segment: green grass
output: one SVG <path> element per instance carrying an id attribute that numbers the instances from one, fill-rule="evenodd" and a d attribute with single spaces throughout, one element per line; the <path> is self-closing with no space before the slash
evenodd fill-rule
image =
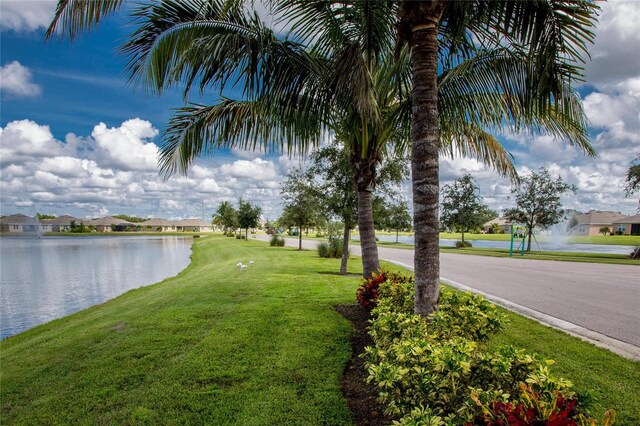
<path id="1" fill-rule="evenodd" d="M 532 251 L 521 256 L 519 252 L 514 252 L 512 257 L 517 258 L 540 260 L 582 262 L 615 264 L 636 265 L 640 265 L 640 259 L 630 259 L 628 255 L 619 254 L 597 253 L 561 252 L 549 251 Z M 451 253 L 477 255 L 495 257 L 509 257 L 509 249 L 477 248 L 463 248 L 441 247 L 440 250 L 443 253 Z"/>
<path id="2" fill-rule="evenodd" d="M 269 247 L 265 243 L 212 236 L 195 240 L 192 264 L 181 273 L 156 285 L 134 290 L 106 303 L 38 327 L 0 342 L 1 424 L 227 424 L 260 425 L 281 424 L 330 425 L 351 424 L 352 420 L 338 382 L 350 354 L 350 324 L 333 310 L 334 304 L 354 302 L 360 267 L 359 259 L 351 259 L 349 277 L 338 276 L 339 260 L 319 258 L 314 250 L 299 252 L 294 249 Z M 619 425 L 636 425 L 640 415 L 640 365 L 509 312 L 511 321 L 504 332 L 496 336 L 489 345 L 509 343 L 557 360 L 554 370 L 573 381 L 578 391 L 594 389 L 599 399 L 594 414 L 601 415 L 607 407 L 618 410 Z M 257 264 L 241 272 L 235 264 L 254 260 Z M 398 266 L 386 265 L 388 269 L 399 270 Z"/>
<path id="3" fill-rule="evenodd" d="M 525 252 L 525 256 L 520 256 L 520 252 L 514 252 L 513 257 L 525 259 L 563 261 L 597 263 L 633 265 L 640 265 L 640 259 L 630 259 L 628 255 L 620 254 L 596 253 L 563 252 L 547 251 L 539 251 Z M 449 253 L 497 257 L 509 257 L 509 249 L 479 248 L 472 247 L 468 248 L 440 247 L 440 253 Z M 397 248 L 402 249 L 412 249 L 415 247 L 410 244 L 387 242 L 378 241 L 377 245 L 381 247 Z"/>
<path id="4" fill-rule="evenodd" d="M 351 423 L 351 415 L 342 396 L 339 381 L 350 354 L 350 324 L 332 309 L 335 304 L 353 302 L 358 279 L 334 275 L 338 264 L 309 252 L 271 248 L 262 243 L 208 236 L 195 241 L 192 264 L 180 274 L 159 284 L 131 291 L 109 302 L 39 327 L 1 342 L 1 424 L 230 424 L 259 425 L 282 424 L 335 425 Z M 235 265 L 250 260 L 257 262 L 250 268 L 239 272 Z"/>
<path id="5" fill-rule="evenodd" d="M 619 245 L 640 246 L 640 236 L 634 235 L 619 235 L 621 236 L 613 235 L 609 235 L 605 236 L 601 235 L 595 236 L 574 236 L 569 238 L 570 243 L 592 244 L 613 245 Z"/>

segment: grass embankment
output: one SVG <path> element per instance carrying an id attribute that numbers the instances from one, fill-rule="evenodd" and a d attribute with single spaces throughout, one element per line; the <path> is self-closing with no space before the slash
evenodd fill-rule
<path id="1" fill-rule="evenodd" d="M 1 362 L 2 424 L 231 424 L 254 425 L 285 424 L 351 424 L 351 415 L 340 391 L 340 378 L 350 354 L 350 324 L 333 310 L 335 304 L 352 302 L 358 281 L 354 276 L 343 277 L 335 274 L 336 262 L 316 257 L 312 252 L 299 253 L 292 249 L 270 248 L 263 243 L 209 236 L 195 241 L 192 264 L 177 276 L 159 284 L 131 291 L 109 302 L 36 328 L 1 342 Z M 250 259 L 256 264 L 241 272 L 235 267 L 239 261 L 247 264 Z"/>
<path id="2" fill-rule="evenodd" d="M 192 265 L 176 277 L 128 293 L 109 302 L 22 333 L 0 343 L 2 372 L 0 387 L 2 406 L 0 424 L 194 424 L 348 424 L 352 421 L 338 382 L 350 353 L 350 325 L 331 308 L 337 303 L 353 303 L 358 280 L 356 276 L 338 277 L 339 260 L 319 259 L 314 251 L 299 252 L 289 248 L 274 248 L 260 242 L 211 237 L 195 241 Z M 640 364 L 510 313 L 511 324 L 489 344 L 512 344 L 556 360 L 555 370 L 573 381 L 578 392 L 593 388 L 599 401 L 594 414 L 601 415 L 606 407 L 618 410 L 618 425 L 636 425 L 640 415 Z M 254 260 L 257 264 L 241 272 L 235 264 Z M 359 272 L 359 261 L 351 261 L 351 272 Z M 398 266 L 386 265 L 387 269 L 399 270 Z"/>

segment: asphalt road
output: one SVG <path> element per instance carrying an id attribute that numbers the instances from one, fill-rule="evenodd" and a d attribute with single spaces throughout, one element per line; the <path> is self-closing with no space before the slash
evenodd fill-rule
<path id="1" fill-rule="evenodd" d="M 640 267 L 632 265 L 618 265 L 506 258 L 440 253 L 441 278 L 459 283 L 471 288 L 564 321 L 640 348 Z M 380 258 L 413 266 L 413 250 L 378 247 Z M 317 241 L 303 241 L 304 248 L 315 248 Z M 360 246 L 351 246 L 353 255 L 360 255 Z M 297 240 L 287 239 L 287 245 L 297 246 Z"/>

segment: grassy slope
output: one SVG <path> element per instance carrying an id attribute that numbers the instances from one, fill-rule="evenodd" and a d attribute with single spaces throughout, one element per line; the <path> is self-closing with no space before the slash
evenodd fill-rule
<path id="1" fill-rule="evenodd" d="M 332 305 L 353 301 L 357 278 L 335 276 L 336 262 L 317 258 L 312 252 L 298 253 L 290 249 L 271 249 L 260 243 L 211 237 L 197 241 L 191 266 L 176 277 L 156 285 L 132 291 L 109 302 L 36 328 L 2 342 L 2 411 L 1 424 L 24 423 L 36 424 L 167 423 L 194 424 L 350 424 L 351 417 L 340 390 L 339 379 L 350 353 L 350 324 L 333 310 Z M 244 271 L 236 270 L 236 262 L 254 260 L 257 264 Z"/>
<path id="2" fill-rule="evenodd" d="M 339 387 L 339 378 L 350 351 L 350 325 L 331 309 L 335 303 L 352 303 L 358 278 L 335 276 L 340 261 L 320 259 L 311 251 L 301 253 L 291 249 L 266 247 L 264 243 L 212 237 L 196 241 L 192 265 L 176 277 L 156 285 L 135 290 L 111 301 L 20 334 L 0 343 L 2 372 L 0 387 L 2 406 L 0 424 L 24 423 L 31 424 L 109 423 L 118 424 L 196 423 L 257 425 L 272 424 L 347 424 L 352 421 Z M 557 360 L 554 371 L 573 380 L 577 390 L 594 389 L 600 399 L 594 414 L 601 415 L 605 408 L 615 408 L 619 414 L 618 425 L 637 425 L 640 414 L 640 365 L 511 313 L 507 330 L 489 343 L 493 346 L 509 343 Z M 255 267 L 238 272 L 235 263 L 256 260 Z M 353 260 L 351 272 L 357 272 L 359 260 Z"/>

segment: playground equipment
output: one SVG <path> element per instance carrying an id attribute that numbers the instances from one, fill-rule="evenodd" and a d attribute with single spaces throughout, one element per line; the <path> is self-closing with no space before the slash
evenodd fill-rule
<path id="1" fill-rule="evenodd" d="M 509 256 L 512 257 L 514 249 L 514 240 L 521 239 L 520 246 L 516 250 L 516 251 L 520 250 L 521 254 L 519 255 L 524 256 L 525 246 L 525 241 L 527 233 L 527 229 L 526 225 L 518 224 L 511 224 L 511 236 L 510 251 Z"/>

